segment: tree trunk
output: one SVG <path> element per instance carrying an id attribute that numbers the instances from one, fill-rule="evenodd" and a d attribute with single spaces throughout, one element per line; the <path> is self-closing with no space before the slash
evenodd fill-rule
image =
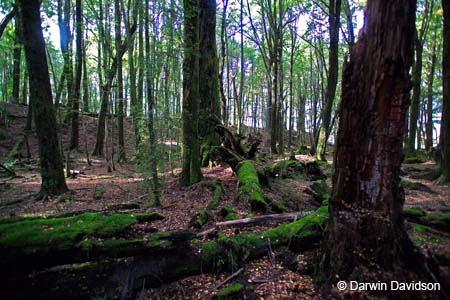
<path id="1" fill-rule="evenodd" d="M 41 187 L 38 198 L 45 198 L 50 195 L 56 195 L 64 193 L 68 190 L 65 181 L 63 170 L 62 160 L 60 154 L 57 132 L 57 125 L 55 113 L 52 101 L 52 95 L 45 48 L 45 42 L 43 36 L 40 15 L 40 2 L 37 0 L 18 0 L 20 13 L 23 21 L 23 31 L 25 51 L 29 75 L 30 85 L 30 93 L 31 103 L 33 111 L 38 140 L 41 174 L 42 180 Z"/>
<path id="2" fill-rule="evenodd" d="M 415 156 L 416 151 L 417 125 L 420 113 L 420 103 L 422 68 L 422 56 L 423 52 L 421 40 L 416 30 L 414 43 L 415 45 L 415 60 L 412 73 L 413 75 L 413 92 L 411 102 L 409 124 L 409 133 L 407 147 L 405 150 L 406 154 L 411 156 Z"/>
<path id="3" fill-rule="evenodd" d="M 184 44 L 185 50 L 183 64 L 183 103 L 182 120 L 183 156 L 181 181 L 185 185 L 190 185 L 201 180 L 200 159 L 200 153 L 198 135 L 199 101 L 199 67 L 200 47 L 199 42 L 200 38 L 199 29 L 199 0 L 186 0 L 183 2 L 184 12 Z"/>
<path id="4" fill-rule="evenodd" d="M 442 78 L 443 96 L 443 103 L 441 119 L 440 148 L 442 158 L 440 163 L 442 174 L 439 180 L 440 182 L 445 183 L 450 182 L 450 1 L 442 0 L 442 4 L 444 13 L 443 17 L 444 21 L 443 32 Z"/>
<path id="5" fill-rule="evenodd" d="M 151 50 L 150 45 L 150 38 L 149 7 L 146 3 L 145 16 L 145 47 L 146 55 L 145 60 L 146 64 L 146 83 L 147 93 L 146 93 L 148 105 L 148 127 L 149 133 L 150 165 L 152 180 L 152 188 L 154 204 L 156 206 L 160 206 L 160 189 L 158 181 L 157 161 L 156 144 L 156 139 L 154 127 L 154 110 L 155 105 L 154 101 L 153 80 L 151 72 L 151 66 L 152 68 L 150 57 Z"/>
<path id="6" fill-rule="evenodd" d="M 118 160 L 119 162 L 127 160 L 126 159 L 124 140 L 124 125 L 123 121 L 124 115 L 124 106 L 123 83 L 123 76 L 122 59 L 120 56 L 117 60 L 117 93 L 118 109 L 117 113 L 118 129 L 118 133 L 119 151 Z M 121 27 L 122 19 L 119 0 L 114 0 L 115 22 L 115 37 L 116 53 L 120 53 L 121 49 L 122 40 Z"/>
<path id="7" fill-rule="evenodd" d="M 353 48 L 349 64 L 344 67 L 342 101 L 340 112 L 340 122 L 335 159 L 335 172 L 333 176 L 333 190 L 330 202 L 330 214 L 325 261 L 327 275 L 334 280 L 357 280 L 361 282 L 396 280 L 407 282 L 411 281 L 410 272 L 426 277 L 429 272 L 425 270 L 422 257 L 417 253 L 404 228 L 401 212 L 404 201 L 404 193 L 399 183 L 399 175 L 402 156 L 402 141 L 411 84 L 409 72 L 413 57 L 413 47 L 414 25 L 416 0 L 379 1 L 369 0 L 367 4 L 365 24 L 357 43 Z M 395 294 L 395 299 L 410 299 L 411 294 L 407 292 Z"/>
<path id="8" fill-rule="evenodd" d="M 210 162 L 209 153 L 211 148 L 220 144 L 218 135 L 215 130 L 215 126 L 221 123 L 221 106 L 219 90 L 219 69 L 217 53 L 216 38 L 215 30 L 216 26 L 216 0 L 200 0 L 200 30 L 200 42 L 199 73 L 199 95 L 200 105 L 198 127 L 198 134 L 201 141 L 201 149 L 202 165 L 205 166 Z"/>
<path id="9" fill-rule="evenodd" d="M 322 121 L 319 131 L 319 135 L 316 148 L 316 159 L 323 160 L 325 159 L 324 155 L 325 155 L 327 143 L 331 130 L 330 126 L 331 122 L 331 115 L 336 91 L 339 69 L 339 38 L 340 20 L 341 0 L 330 0 L 329 7 L 330 8 L 329 15 L 329 29 L 330 35 L 329 58 L 329 66 L 327 79 L 327 87 L 324 106 L 321 113 Z"/>
<path id="10" fill-rule="evenodd" d="M 20 89 L 21 61 L 21 55 L 22 51 L 21 40 L 22 33 L 21 32 L 21 22 L 20 17 L 16 14 L 15 25 L 14 50 L 13 53 L 13 88 L 12 93 L 13 103 L 20 104 L 19 93 Z"/>
<path id="11" fill-rule="evenodd" d="M 223 124 L 227 125 L 228 120 L 227 111 L 227 99 L 225 94 L 224 83 L 224 71 L 225 67 L 226 49 L 226 33 L 227 23 L 226 19 L 227 13 L 227 9 L 229 0 L 224 0 L 223 5 L 221 31 L 220 42 L 221 40 L 221 64 L 219 76 L 220 82 L 219 88 L 220 87 L 221 104 L 222 114 L 221 112 Z"/>
<path id="12" fill-rule="evenodd" d="M 425 149 L 428 151 L 432 150 L 433 144 L 433 89 L 435 70 L 437 60 L 436 47 L 437 49 L 436 42 L 436 28 L 435 30 L 434 36 L 431 42 L 432 44 L 431 60 L 430 64 L 428 77 L 427 82 L 427 95 L 426 116 L 427 114 L 426 123 L 426 138 Z"/>
<path id="13" fill-rule="evenodd" d="M 81 98 L 81 82 L 82 78 L 83 58 L 83 51 L 82 47 L 83 41 L 83 34 L 82 29 L 83 25 L 82 10 L 82 0 L 77 0 L 76 3 L 76 67 L 75 80 L 73 88 L 74 96 L 72 104 L 71 120 L 72 122 L 71 132 L 70 149 L 75 149 L 79 147 L 79 109 Z"/>

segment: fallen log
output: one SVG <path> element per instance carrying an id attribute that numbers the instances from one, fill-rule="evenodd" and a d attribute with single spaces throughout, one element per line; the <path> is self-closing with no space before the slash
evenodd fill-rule
<path id="1" fill-rule="evenodd" d="M 238 227 L 245 226 L 251 224 L 270 222 L 277 221 L 296 220 L 300 218 L 304 217 L 313 213 L 313 211 L 304 211 L 302 212 L 289 213 L 279 214 L 272 214 L 259 216 L 248 218 L 233 220 L 229 221 L 219 222 L 214 225 L 217 227 Z"/>
<path id="2" fill-rule="evenodd" d="M 123 240 L 111 247 L 102 247 L 100 243 L 91 240 L 91 253 L 95 253 L 95 249 L 103 251 L 104 256 L 94 256 L 101 261 L 55 267 L 30 273 L 25 273 L 21 276 L 13 276 L 2 268 L 0 272 L 2 281 L 5 285 L 1 295 L 12 296 L 16 299 L 83 299 L 97 297 L 110 299 L 131 298 L 140 290 L 145 287 L 153 287 L 188 276 L 205 272 L 212 272 L 236 270 L 238 266 L 249 260 L 256 259 L 266 255 L 268 247 L 275 250 L 283 245 L 296 252 L 313 247 L 321 238 L 328 215 L 328 207 L 323 207 L 312 214 L 292 223 L 279 226 L 263 232 L 242 234 L 231 237 L 221 237 L 217 240 L 204 243 L 199 242 L 194 236 L 183 235 L 179 243 L 174 242 L 165 246 L 167 239 L 163 236 L 170 237 L 173 233 L 159 233 L 159 240 L 153 241 L 154 247 L 138 253 L 133 257 L 127 258 L 113 258 Z M 29 251 L 28 256 L 32 257 L 36 254 Z"/>
<path id="3" fill-rule="evenodd" d="M 160 233 L 155 235 L 148 241 L 133 240 L 129 241 L 111 239 L 111 237 L 120 235 L 134 224 L 164 219 L 159 213 L 121 214 L 102 215 L 101 213 L 85 213 L 76 216 L 53 218 L 35 218 L 2 219 L 0 223 L 0 274 L 19 272 L 65 264 L 84 262 L 104 257 L 118 257 L 129 256 L 153 247 L 166 238 L 174 239 Z"/>
<path id="4" fill-rule="evenodd" d="M 412 222 L 448 232 L 450 232 L 450 213 L 428 213 L 424 211 L 417 208 L 404 208 L 402 212 L 402 216 L 407 220 Z"/>
<path id="5" fill-rule="evenodd" d="M 247 160 L 239 164 L 237 173 L 239 182 L 238 183 L 238 201 L 246 201 L 250 204 L 252 211 L 266 211 L 268 204 L 264 199 L 262 190 L 259 181 L 257 172 L 253 162 Z"/>

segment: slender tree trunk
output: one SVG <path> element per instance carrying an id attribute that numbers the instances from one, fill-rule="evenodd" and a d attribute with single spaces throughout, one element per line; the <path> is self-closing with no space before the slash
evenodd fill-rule
<path id="1" fill-rule="evenodd" d="M 45 49 L 45 43 L 42 31 L 40 15 L 40 1 L 36 0 L 18 0 L 19 10 L 23 23 L 23 32 L 25 51 L 29 74 L 30 86 L 30 96 L 34 114 L 34 118 L 38 140 L 41 174 L 42 180 L 41 187 L 38 198 L 45 198 L 51 195 L 56 195 L 64 193 L 68 191 L 64 177 L 62 159 L 60 155 L 59 145 L 57 133 L 57 125 L 55 112 L 52 100 L 52 94 L 46 54 Z"/>
<path id="2" fill-rule="evenodd" d="M 415 37 L 415 61 L 413 67 L 413 92 L 411 102 L 409 124 L 409 133 L 407 147 L 405 150 L 406 154 L 409 155 L 414 156 L 416 151 L 417 127 L 418 129 L 417 123 L 419 118 L 420 112 L 420 103 L 422 68 L 422 56 L 423 51 L 422 46 L 423 46 L 416 30 Z"/>
<path id="3" fill-rule="evenodd" d="M 225 63 L 226 65 L 225 59 L 227 54 L 226 49 L 226 36 L 227 20 L 226 22 L 227 16 L 227 9 L 229 0 L 224 0 L 223 5 L 221 31 L 220 42 L 221 40 L 221 61 L 219 77 L 220 81 L 220 91 L 222 115 L 222 120 L 225 125 L 228 123 L 227 106 L 227 99 L 225 94 L 224 83 L 224 77 Z"/>
<path id="4" fill-rule="evenodd" d="M 70 149 L 75 149 L 79 147 L 79 107 L 81 99 L 81 82 L 82 78 L 83 56 L 83 51 L 82 47 L 83 41 L 83 34 L 82 29 L 83 25 L 82 10 L 82 0 L 76 0 L 76 67 L 75 80 L 73 88 L 74 96 L 72 104 L 71 120 L 72 122 L 71 132 Z"/>
<path id="5" fill-rule="evenodd" d="M 442 183 L 446 183 L 450 182 L 450 1 L 442 0 L 443 12 L 444 10 L 443 19 L 443 40 L 442 75 L 443 97 L 443 104 L 441 118 L 440 147 L 441 155 L 442 157 L 440 165 L 442 172 L 442 174 L 439 180 Z"/>
<path id="6" fill-rule="evenodd" d="M 149 6 L 147 1 L 145 12 L 145 47 L 146 55 L 145 59 L 146 71 L 146 81 L 148 109 L 148 128 L 149 132 L 150 154 L 149 152 L 150 160 L 150 164 L 152 180 L 152 189 L 153 195 L 154 205 L 160 206 L 160 190 L 158 180 L 157 161 L 156 144 L 156 140 L 154 126 L 154 110 L 155 104 L 154 102 L 152 77 L 151 70 L 151 66 L 150 53 L 153 51 L 150 47 L 150 33 L 149 10 Z"/>
<path id="7" fill-rule="evenodd" d="M 323 160 L 325 159 L 324 155 L 325 155 L 327 143 L 331 130 L 330 126 L 332 109 L 335 97 L 339 70 L 339 38 L 340 20 L 341 0 L 330 0 L 329 5 L 329 28 L 330 36 L 328 77 L 327 78 L 327 87 L 324 106 L 322 109 L 322 122 L 321 124 L 315 153 L 316 159 Z"/>
<path id="8" fill-rule="evenodd" d="M 123 76 L 122 59 L 118 54 L 117 65 L 117 95 L 118 109 L 117 113 L 118 129 L 118 134 L 119 150 L 118 161 L 120 162 L 126 160 L 125 148 L 124 139 L 124 106 L 123 83 Z M 115 16 L 115 35 L 116 53 L 120 53 L 121 49 L 122 39 L 121 29 L 122 19 L 119 0 L 115 0 L 114 4 Z"/>
<path id="9" fill-rule="evenodd" d="M 21 56 L 22 52 L 21 39 L 22 34 L 21 31 L 21 21 L 17 14 L 16 16 L 15 23 L 14 51 L 13 52 L 13 84 L 12 97 L 14 103 L 19 104 L 20 102 L 20 98 L 19 90 L 20 92 L 21 64 Z"/>
<path id="10" fill-rule="evenodd" d="M 433 38 L 431 42 L 432 44 L 432 48 L 431 59 L 428 77 L 427 84 L 427 100 L 426 113 L 427 117 L 426 128 L 426 143 L 425 147 L 427 151 L 431 150 L 433 146 L 433 126 L 434 128 L 433 121 L 433 89 L 435 70 L 437 60 L 436 47 L 436 30 Z"/>
<path id="11" fill-rule="evenodd" d="M 83 66 L 83 111 L 87 113 L 88 111 L 89 113 L 89 97 L 90 93 L 89 88 L 89 81 L 87 63 L 86 46 L 84 42 L 88 39 L 88 35 L 87 34 L 88 30 L 86 30 L 85 33 L 85 39 L 83 42 L 83 60 L 82 58 Z M 100 57 L 97 58 L 100 59 Z"/>

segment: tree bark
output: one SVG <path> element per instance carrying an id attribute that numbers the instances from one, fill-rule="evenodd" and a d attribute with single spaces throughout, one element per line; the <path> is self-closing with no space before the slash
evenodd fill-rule
<path id="1" fill-rule="evenodd" d="M 199 67 L 199 99 L 200 105 L 198 127 L 198 133 L 201 144 L 201 149 L 202 165 L 205 166 L 209 163 L 210 159 L 208 154 L 213 146 L 219 146 L 219 137 L 215 130 L 215 126 L 221 123 L 221 107 L 219 91 L 219 63 L 217 55 L 216 36 L 215 32 L 216 24 L 216 0 L 200 0 L 199 6 L 200 12 L 199 19 L 200 17 L 200 48 Z"/>
<path id="2" fill-rule="evenodd" d="M 402 141 L 411 84 L 409 69 L 412 63 L 414 27 L 416 0 L 379 1 L 369 0 L 367 3 L 365 24 L 357 43 L 353 48 L 349 64 L 344 67 L 342 101 L 340 112 L 340 122 L 335 159 L 335 172 L 333 176 L 333 190 L 330 202 L 330 217 L 327 238 L 327 247 L 324 264 L 326 273 L 333 280 L 351 280 L 357 278 L 361 282 L 392 280 L 411 281 L 410 273 L 415 273 L 430 280 L 422 257 L 417 253 L 404 228 L 401 212 L 404 201 L 404 193 L 399 184 L 400 180 L 399 175 L 402 156 Z M 407 292 L 395 294 L 395 299 L 410 299 L 411 294 Z M 418 292 L 414 297 L 421 297 Z"/>
<path id="3" fill-rule="evenodd" d="M 82 47 L 83 41 L 83 30 L 82 32 L 83 23 L 82 10 L 83 12 L 82 4 L 82 0 L 77 0 L 76 3 L 76 62 L 75 79 L 73 89 L 74 96 L 72 102 L 71 122 L 72 122 L 71 130 L 70 149 L 77 149 L 79 146 L 79 109 L 81 98 L 81 86 L 83 63 L 83 51 Z"/>
<path id="4" fill-rule="evenodd" d="M 119 152 L 118 161 L 120 162 L 126 160 L 125 148 L 124 139 L 124 125 L 123 121 L 124 115 L 124 106 L 123 83 L 123 75 L 122 60 L 120 57 L 117 61 L 117 93 L 118 109 L 117 113 L 118 131 Z M 115 38 L 116 52 L 119 53 L 121 48 L 122 40 L 121 28 L 122 20 L 120 5 L 120 0 L 114 0 L 115 22 Z M 126 45 L 129 46 L 130 42 Z"/>
<path id="5" fill-rule="evenodd" d="M 36 0 L 19 0 L 19 9 L 23 23 L 23 31 L 25 51 L 29 75 L 30 85 L 30 93 L 31 103 L 33 111 L 38 140 L 41 174 L 42 180 L 41 187 L 38 198 L 45 198 L 50 195 L 56 195 L 64 193 L 68 191 L 65 180 L 57 133 L 57 126 L 56 117 L 52 101 L 52 94 L 46 54 L 45 49 L 45 43 L 42 31 L 40 15 L 40 1 Z"/>
<path id="6" fill-rule="evenodd" d="M 440 165 L 442 172 L 442 174 L 439 180 L 442 183 L 446 183 L 450 182 L 450 1 L 442 0 L 443 12 L 444 10 L 443 19 L 443 44 L 442 67 L 442 76 L 443 98 L 443 104 L 441 118 L 440 146 L 441 156 L 442 157 Z"/>
<path id="7" fill-rule="evenodd" d="M 182 121 L 183 155 L 181 182 L 185 185 L 190 185 L 201 180 L 199 138 L 198 139 L 199 115 L 199 65 L 200 47 L 199 42 L 200 38 L 199 21 L 199 0 L 186 0 L 183 2 L 184 12 L 184 42 L 185 52 L 183 62 L 183 102 Z"/>

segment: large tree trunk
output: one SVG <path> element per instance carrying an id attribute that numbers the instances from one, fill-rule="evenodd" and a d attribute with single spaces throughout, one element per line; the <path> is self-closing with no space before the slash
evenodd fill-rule
<path id="1" fill-rule="evenodd" d="M 55 195 L 63 193 L 68 190 L 65 180 L 57 133 L 57 126 L 56 117 L 52 101 L 52 95 L 45 48 L 45 42 L 43 36 L 40 15 L 40 2 L 37 0 L 18 0 L 20 13 L 23 21 L 23 31 L 24 43 L 30 83 L 30 93 L 31 103 L 33 111 L 38 140 L 41 174 L 42 180 L 41 189 L 37 198 L 44 198 L 50 195 Z"/>
<path id="2" fill-rule="evenodd" d="M 442 174 L 439 182 L 446 183 L 450 182 L 450 1 L 442 0 L 443 9 L 444 11 L 443 42 L 443 48 L 442 69 L 443 103 L 441 119 L 440 148 L 442 158 L 441 161 L 441 166 Z"/>
<path id="3" fill-rule="evenodd" d="M 219 146 L 219 138 L 215 130 L 215 126 L 221 122 L 221 107 L 219 91 L 219 69 L 217 53 L 216 38 L 215 30 L 216 26 L 216 0 L 200 0 L 200 40 L 199 75 L 199 91 L 200 103 L 198 131 L 201 142 L 201 151 L 202 163 L 205 167 L 210 160 L 207 154 L 213 146 Z"/>
<path id="4" fill-rule="evenodd" d="M 200 153 L 198 136 L 199 98 L 199 58 L 200 54 L 199 35 L 199 0 L 186 0 L 183 2 L 184 12 L 184 43 L 185 51 L 183 65 L 183 100 L 182 123 L 183 152 L 182 173 L 181 180 L 183 184 L 188 185 L 195 183 L 201 180 L 200 160 Z"/>
<path id="5" fill-rule="evenodd" d="M 324 106 L 321 113 L 322 119 L 316 149 L 316 158 L 320 160 L 326 159 L 324 157 L 326 149 L 326 145 L 331 131 L 331 115 L 336 91 L 339 68 L 339 36 L 340 22 L 341 0 L 330 0 L 329 7 L 329 29 L 330 35 L 329 58 L 329 68 L 327 80 L 327 87 Z"/>
<path id="6" fill-rule="evenodd" d="M 404 201 L 404 194 L 399 183 L 399 174 L 402 155 L 402 140 L 411 84 L 409 69 L 412 64 L 415 10 L 416 0 L 367 1 L 365 25 L 358 41 L 352 51 L 350 61 L 344 68 L 342 100 L 333 185 L 333 190 L 330 202 L 330 216 L 327 239 L 326 266 L 327 275 L 333 280 L 340 279 L 357 280 L 361 282 L 369 282 L 390 280 L 411 281 L 410 272 L 418 274 L 427 279 L 422 257 L 417 253 L 404 228 L 401 212 Z M 397 299 L 410 299 L 411 293 L 403 292 L 395 295 Z"/>

